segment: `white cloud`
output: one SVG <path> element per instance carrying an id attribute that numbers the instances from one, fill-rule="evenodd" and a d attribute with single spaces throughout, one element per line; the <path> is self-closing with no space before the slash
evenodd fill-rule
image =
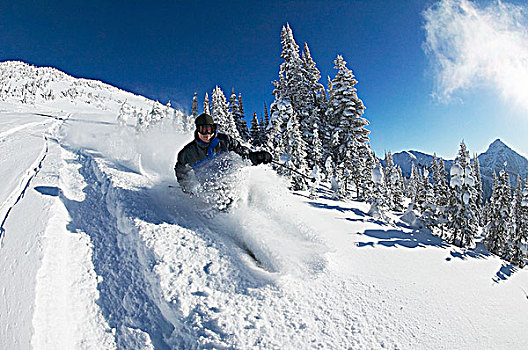
<path id="1" fill-rule="evenodd" d="M 435 94 L 439 99 L 448 100 L 458 92 L 469 89 L 477 85 L 494 89 L 505 98 L 528 110 L 528 18 L 524 7 L 499 1 L 483 6 L 468 0 L 440 0 L 424 12 L 426 39 L 424 46 L 426 52 L 432 60 L 435 71 L 436 84 Z"/>

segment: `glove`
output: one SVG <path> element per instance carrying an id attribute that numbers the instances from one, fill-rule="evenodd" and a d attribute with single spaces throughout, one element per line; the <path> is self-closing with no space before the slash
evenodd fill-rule
<path id="1" fill-rule="evenodd" d="M 270 163 L 272 161 L 272 157 L 270 153 L 266 151 L 256 151 L 254 152 L 250 152 L 249 154 L 249 158 L 253 165 L 266 164 Z"/>

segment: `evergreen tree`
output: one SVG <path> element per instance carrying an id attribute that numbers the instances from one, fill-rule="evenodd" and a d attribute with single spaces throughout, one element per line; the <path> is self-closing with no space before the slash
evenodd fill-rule
<path id="1" fill-rule="evenodd" d="M 261 117 L 259 124 L 259 140 L 260 144 L 265 144 L 267 137 L 267 129 L 266 122 L 264 118 L 265 117 Z M 256 112 L 255 113 L 256 115 Z"/>
<path id="2" fill-rule="evenodd" d="M 319 137 L 319 131 L 317 123 L 316 122 L 313 126 L 312 136 L 312 145 L 311 150 L 312 158 L 311 158 L 314 162 L 314 168 L 315 166 L 319 167 L 318 164 L 321 164 L 322 161 L 323 151 L 321 139 Z"/>
<path id="3" fill-rule="evenodd" d="M 447 182 L 447 174 L 443 160 L 436 157 L 436 153 L 434 155 L 432 166 L 433 189 L 434 197 L 434 221 L 433 225 L 440 229 L 440 236 L 443 238 L 447 238 L 445 234 L 449 217 L 448 214 L 448 210 L 450 194 Z"/>
<path id="4" fill-rule="evenodd" d="M 195 92 L 193 98 L 191 110 L 191 117 L 192 115 L 193 119 L 197 119 L 195 118 L 198 117 L 199 113 L 198 111 L 198 107 L 197 92 Z"/>
<path id="5" fill-rule="evenodd" d="M 522 192 L 522 197 L 518 222 L 519 227 L 518 228 L 518 232 L 520 232 L 520 241 L 525 243 L 524 244 L 528 243 L 528 179 L 526 179 L 524 183 L 524 188 Z M 525 264 L 525 260 L 519 259 L 519 266 L 523 267 Z M 526 254 L 523 258 L 527 258 Z"/>
<path id="6" fill-rule="evenodd" d="M 510 222 L 511 212 L 511 202 L 510 183 L 509 176 L 504 167 L 496 178 L 494 182 L 493 192 L 490 201 L 490 206 L 487 218 L 487 225 L 485 229 L 486 234 L 485 243 L 489 251 L 501 257 L 507 257 L 508 253 L 508 248 L 507 244 L 511 230 Z"/>
<path id="7" fill-rule="evenodd" d="M 163 110 L 163 105 L 157 101 L 155 101 L 149 114 L 150 123 L 148 124 L 156 123 L 162 120 L 165 115 L 165 114 Z"/>
<path id="8" fill-rule="evenodd" d="M 420 215 L 423 213 L 425 208 L 429 189 L 428 171 L 425 168 L 423 174 L 418 168 L 416 171 L 416 186 L 413 199 L 414 204 Z"/>
<path id="9" fill-rule="evenodd" d="M 272 116 L 276 111 L 276 102 L 280 100 L 290 102 L 293 110 L 301 117 L 300 122 L 302 123 L 308 113 L 304 107 L 304 95 L 303 91 L 307 86 L 302 66 L 302 61 L 299 54 L 299 47 L 293 37 L 293 33 L 288 23 L 286 26 L 283 26 L 281 34 L 281 42 L 282 48 L 281 57 L 284 61 L 280 64 L 279 80 L 272 83 L 276 86 L 273 92 L 275 100 L 271 107 Z"/>
<path id="10" fill-rule="evenodd" d="M 385 163 L 384 174 L 385 186 L 387 190 L 387 203 L 390 209 L 398 211 L 403 211 L 403 191 L 401 183 L 404 181 L 398 170 L 399 168 L 394 164 L 391 152 L 389 150 L 385 155 Z"/>
<path id="11" fill-rule="evenodd" d="M 424 169 L 423 198 L 425 199 L 418 205 L 420 206 L 421 218 L 424 225 L 432 231 L 436 227 L 437 223 L 438 216 L 437 216 L 435 192 L 433 185 L 429 179 L 429 171 L 426 169 Z"/>
<path id="12" fill-rule="evenodd" d="M 263 125 L 263 128 L 262 128 L 265 132 L 268 129 L 270 122 L 268 111 L 266 104 L 265 102 L 264 105 L 264 123 L 261 123 L 261 125 Z"/>
<path id="13" fill-rule="evenodd" d="M 482 225 L 482 213 L 483 197 L 482 184 L 482 180 L 479 161 L 477 156 L 475 153 L 473 160 L 473 176 L 475 179 L 476 202 L 477 210 L 477 216 L 478 220 Z"/>
<path id="14" fill-rule="evenodd" d="M 512 263 L 522 268 L 525 264 L 524 259 L 524 254 L 522 248 L 523 242 L 526 241 L 528 234 L 525 230 L 523 233 L 523 229 L 527 229 L 523 223 L 523 209 L 522 204 L 523 200 L 522 181 L 520 175 L 518 175 L 516 185 L 514 190 L 512 206 L 511 224 L 511 240 L 508 255 L 508 260 Z"/>
<path id="15" fill-rule="evenodd" d="M 348 189 L 350 180 L 355 184 L 358 196 L 361 189 L 365 187 L 364 179 L 366 174 L 370 175 L 373 167 L 367 168 L 369 163 L 367 160 L 371 153 L 368 135 L 369 131 L 365 127 L 370 123 L 362 116 L 365 108 L 362 101 L 358 98 L 355 86 L 357 82 L 351 70 L 346 67 L 346 63 L 342 56 L 338 55 L 335 61 L 335 67 L 338 71 L 332 82 L 329 92 L 328 108 L 326 114 L 329 121 L 334 129 L 334 134 L 337 134 L 338 139 L 333 141 L 332 157 L 339 166 L 339 180 L 344 186 L 345 191 Z"/>
<path id="16" fill-rule="evenodd" d="M 270 126 L 269 130 L 267 134 L 266 143 L 267 148 L 270 150 L 274 159 L 281 159 L 284 152 L 284 142 L 283 137 L 285 128 L 283 119 L 284 115 L 288 115 L 294 112 L 292 111 L 291 104 L 287 101 L 280 100 L 275 102 L 276 107 L 275 112 L 271 115 Z M 283 169 L 277 168 L 279 174 Z"/>
<path id="17" fill-rule="evenodd" d="M 137 132 L 141 132 L 149 128 L 150 124 L 150 114 L 148 113 L 144 113 L 141 109 L 141 111 L 137 113 L 137 119 L 136 130 Z"/>
<path id="18" fill-rule="evenodd" d="M 117 117 L 118 125 L 121 126 L 126 126 L 127 121 L 131 113 L 131 108 L 125 99 L 125 101 L 121 106 Z"/>
<path id="19" fill-rule="evenodd" d="M 388 197 L 387 193 L 386 182 L 384 178 L 384 171 L 382 166 L 378 159 L 374 155 L 375 164 L 376 164 L 372 171 L 372 189 L 371 196 L 368 202 L 371 204 L 368 214 L 373 217 L 385 219 L 384 212 L 390 208 L 387 201 Z"/>
<path id="20" fill-rule="evenodd" d="M 320 72 L 317 68 L 315 63 L 312 58 L 307 44 L 305 43 L 302 57 L 304 80 L 306 84 L 306 88 L 304 92 L 303 107 L 306 112 L 306 118 L 303 120 L 301 125 L 303 134 L 308 143 L 310 149 L 315 146 L 315 142 L 313 132 L 313 125 L 316 124 L 320 127 L 324 121 L 322 114 L 325 112 L 325 108 L 326 95 L 324 87 L 319 81 L 321 77 Z M 309 152 L 307 158 L 309 166 L 312 167 L 317 164 L 313 158 L 311 152 Z"/>
<path id="21" fill-rule="evenodd" d="M 256 113 L 256 111 L 253 115 L 251 122 L 250 134 L 251 138 L 251 144 L 255 146 L 260 146 L 261 144 L 261 127 L 258 121 Z"/>
<path id="22" fill-rule="evenodd" d="M 232 115 L 229 111 L 225 96 L 223 92 L 220 87 L 216 86 L 213 92 L 212 97 L 212 116 L 218 125 L 219 131 L 238 139 L 240 137 Z"/>
<path id="23" fill-rule="evenodd" d="M 208 94 L 207 92 L 205 95 L 203 106 L 203 113 L 205 113 L 209 115 L 211 115 L 210 108 L 210 106 Z"/>
<path id="24" fill-rule="evenodd" d="M 288 160 L 287 165 L 292 168 L 296 169 L 300 174 L 308 174 L 308 169 L 306 161 L 306 144 L 301 133 L 300 126 L 295 111 L 292 112 L 287 121 L 287 136 L 285 144 L 285 151 Z M 303 190 L 307 189 L 307 185 L 305 177 L 293 172 L 290 175 L 293 190 Z"/>
<path id="25" fill-rule="evenodd" d="M 249 141 L 250 137 L 248 127 L 246 122 L 244 118 L 243 107 L 242 103 L 241 94 L 240 94 L 238 100 L 233 88 L 230 98 L 228 107 L 229 111 L 233 117 L 238 132 L 243 141 Z"/>
<path id="26" fill-rule="evenodd" d="M 470 246 L 473 242 L 477 232 L 476 201 L 475 181 L 470 163 L 469 153 L 464 142 L 461 142 L 459 152 L 454 164 L 451 169 L 451 181 L 450 183 L 452 191 L 449 216 L 450 220 L 449 227 L 452 233 L 451 242 L 460 246 Z"/>
<path id="27" fill-rule="evenodd" d="M 241 93 L 239 93 L 238 98 L 238 102 L 239 118 L 244 119 L 245 119 L 244 105 L 243 104 L 242 97 Z"/>
<path id="28" fill-rule="evenodd" d="M 421 175 L 420 175 L 418 170 L 414 164 L 413 162 L 411 165 L 411 171 L 408 182 L 407 183 L 405 194 L 414 202 L 417 193 Z"/>

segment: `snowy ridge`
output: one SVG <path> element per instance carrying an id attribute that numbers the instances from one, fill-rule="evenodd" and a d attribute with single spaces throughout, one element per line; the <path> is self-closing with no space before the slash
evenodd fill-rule
<path id="1" fill-rule="evenodd" d="M 79 78 L 75 78 L 57 69 L 49 67 L 36 67 L 20 61 L 6 61 L 0 63 L 0 101 L 26 105 L 45 105 L 51 108 L 59 108 L 65 105 L 84 105 L 103 110 L 116 110 L 125 102 L 139 109 L 147 105 L 151 106 L 153 102 L 141 96 L 135 95 L 99 81 Z"/>

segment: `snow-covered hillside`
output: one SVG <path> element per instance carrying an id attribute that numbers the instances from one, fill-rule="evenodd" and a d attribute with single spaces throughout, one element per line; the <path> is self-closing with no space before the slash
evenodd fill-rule
<path id="1" fill-rule="evenodd" d="M 119 126 L 116 120 L 121 101 L 134 99 L 131 94 L 94 83 L 91 97 L 98 93 L 98 103 L 78 103 L 76 99 L 37 100 L 32 105 L 10 97 L 0 103 L 0 173 L 5 182 L 0 192 L 1 241 L 0 245 L 0 342 L 5 349 L 261 349 L 351 349 L 466 349 L 470 348 L 523 349 L 528 339 L 528 274 L 489 254 L 480 242 L 473 250 L 461 250 L 424 231 L 409 227 L 393 214 L 386 223 L 369 217 L 366 203 L 334 201 L 323 185 L 317 199 L 311 199 L 303 193 L 290 193 L 281 179 L 268 166 L 242 167 L 241 200 L 230 212 L 205 215 L 200 204 L 180 191 L 172 174 L 176 153 L 193 135 L 177 133 L 182 128 L 166 120 L 138 135 L 133 125 Z M 147 110 L 153 102 L 137 96 L 137 107 Z"/>

